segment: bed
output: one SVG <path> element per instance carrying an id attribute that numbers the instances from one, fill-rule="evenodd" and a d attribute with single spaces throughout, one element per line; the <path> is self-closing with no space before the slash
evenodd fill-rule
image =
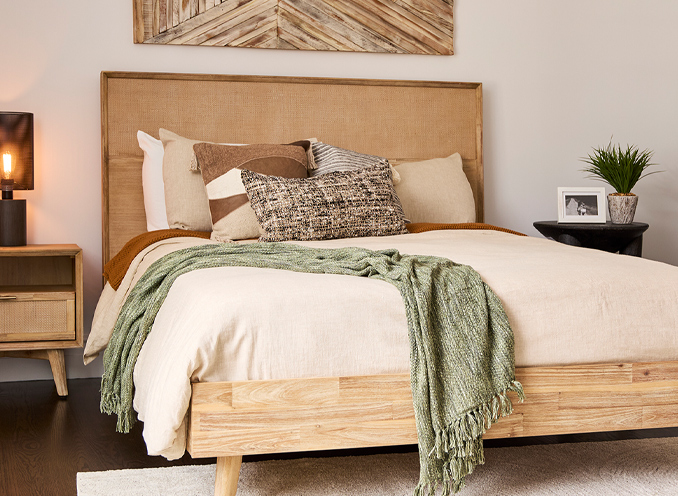
<path id="1" fill-rule="evenodd" d="M 219 143 L 285 143 L 312 136 L 348 149 L 388 157 L 392 164 L 443 157 L 458 151 L 473 194 L 476 222 L 483 222 L 482 87 L 480 83 L 327 79 L 104 72 L 101 79 L 102 113 L 103 263 L 107 262 L 131 239 L 147 230 L 141 175 L 143 157 L 135 139 L 138 129 L 153 133 L 162 126 L 177 133 Z M 186 447 L 193 458 L 217 457 L 216 495 L 235 495 L 242 455 L 412 444 L 417 443 L 409 373 L 397 373 L 237 381 L 197 382 L 191 385 Z M 517 366 L 516 377 L 523 385 L 527 401 L 515 405 L 514 414 L 499 421 L 485 434 L 485 438 L 531 436 L 678 426 L 678 356 L 674 348 L 642 361 L 609 360 L 597 363 L 582 363 L 576 357 L 556 365 Z"/>

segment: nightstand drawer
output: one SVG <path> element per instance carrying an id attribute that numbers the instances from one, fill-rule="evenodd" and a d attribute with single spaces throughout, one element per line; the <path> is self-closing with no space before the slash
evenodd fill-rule
<path id="1" fill-rule="evenodd" d="M 74 340 L 76 336 L 75 309 L 75 291 L 55 292 L 51 291 L 47 292 L 31 291 L 7 292 L 0 290 L 0 342 L 46 341 L 57 340 Z"/>

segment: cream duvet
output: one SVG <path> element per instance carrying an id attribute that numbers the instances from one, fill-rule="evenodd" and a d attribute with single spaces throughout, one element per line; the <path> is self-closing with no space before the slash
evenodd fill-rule
<path id="1" fill-rule="evenodd" d="M 190 382 L 400 373 L 409 371 L 409 345 L 404 306 L 397 290 L 387 282 L 346 276 L 309 274 L 265 269 L 224 267 L 194 271 L 179 277 L 171 289 L 138 358 L 134 374 L 135 391 L 134 407 L 144 424 L 144 437 L 150 454 L 159 454 L 171 459 L 182 456 L 185 449 L 185 418 L 191 394 Z M 440 256 L 474 267 L 502 301 L 515 335 L 516 367 L 623 361 L 658 361 L 678 359 L 678 268 L 647 260 L 558 244 L 551 241 L 486 230 L 446 230 L 386 237 L 344 239 L 297 244 L 324 247 L 359 246 L 371 249 L 396 248 L 403 253 Z M 148 247 L 135 258 L 117 292 L 107 285 L 99 302 L 85 352 L 86 363 L 105 347 L 126 294 L 151 263 L 170 251 L 213 241 L 191 238 L 171 238 Z"/>

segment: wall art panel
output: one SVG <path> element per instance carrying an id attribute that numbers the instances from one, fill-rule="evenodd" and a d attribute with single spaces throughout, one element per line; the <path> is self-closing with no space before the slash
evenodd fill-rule
<path id="1" fill-rule="evenodd" d="M 168 0 L 134 0 L 134 43 L 199 45 L 285 49 L 453 55 L 453 0 Z"/>

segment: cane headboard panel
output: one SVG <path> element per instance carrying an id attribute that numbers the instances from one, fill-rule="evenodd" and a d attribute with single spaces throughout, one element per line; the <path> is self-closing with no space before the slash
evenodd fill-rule
<path id="1" fill-rule="evenodd" d="M 128 240 L 146 230 L 141 177 L 143 154 L 138 146 L 136 134 L 139 129 L 157 137 L 161 126 L 188 138 L 231 143 L 283 143 L 311 137 L 344 148 L 387 157 L 394 163 L 447 156 L 459 151 L 474 193 L 478 222 L 483 220 L 482 96 L 480 83 L 340 79 L 103 72 L 101 79 L 102 130 L 103 237 L 103 259 L 104 263 L 119 251 Z"/>

